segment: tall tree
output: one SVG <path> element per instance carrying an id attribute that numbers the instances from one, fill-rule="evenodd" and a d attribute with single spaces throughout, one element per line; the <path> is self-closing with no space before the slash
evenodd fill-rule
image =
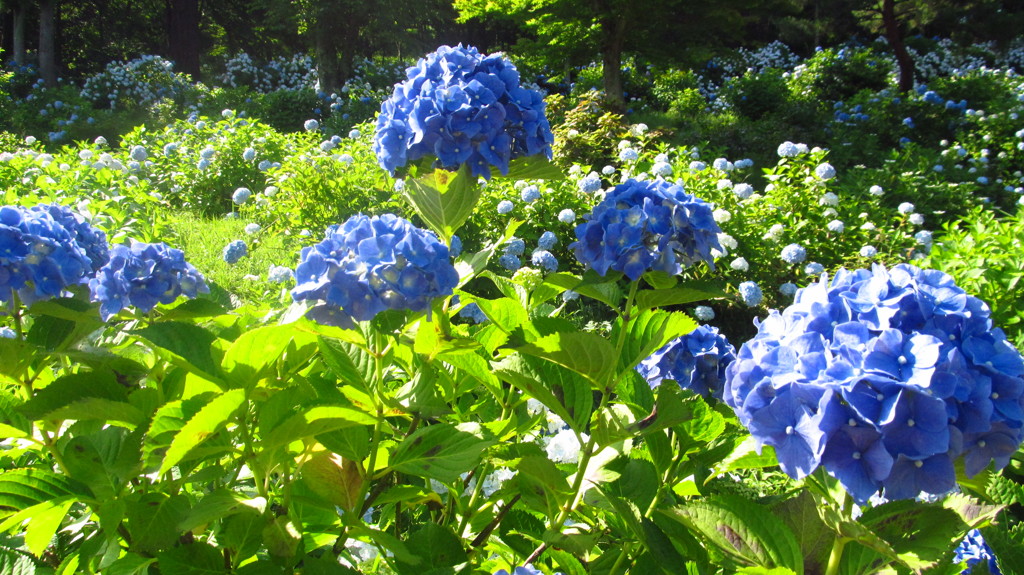
<path id="1" fill-rule="evenodd" d="M 175 66 L 176 70 L 190 75 L 194 78 L 198 78 L 200 73 L 200 17 L 199 0 L 167 0 L 168 53 Z"/>
<path id="2" fill-rule="evenodd" d="M 625 103 L 622 76 L 622 62 L 625 54 L 635 54 L 651 60 L 675 59 L 679 52 L 701 46 L 716 46 L 741 37 L 747 18 L 758 18 L 782 3 L 772 0 L 454 0 L 462 22 L 474 19 L 510 18 L 515 20 L 542 45 L 548 46 L 552 53 L 577 54 L 583 51 L 600 56 L 603 66 L 602 81 L 608 104 L 614 109 L 625 110 Z"/>
<path id="3" fill-rule="evenodd" d="M 45 85 L 49 87 L 56 87 L 58 78 L 57 67 L 57 9 L 59 0 L 39 0 L 39 39 L 38 52 L 40 77 L 44 80 Z"/>

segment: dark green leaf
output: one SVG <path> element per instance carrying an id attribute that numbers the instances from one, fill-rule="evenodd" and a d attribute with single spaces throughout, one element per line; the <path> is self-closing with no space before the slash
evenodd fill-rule
<path id="1" fill-rule="evenodd" d="M 520 157 L 512 160 L 509 165 L 509 171 L 505 178 L 512 180 L 542 179 L 547 180 L 560 180 L 566 178 L 561 171 L 552 161 L 542 155 L 536 155 Z"/>
<path id="2" fill-rule="evenodd" d="M 193 299 L 186 299 L 180 304 L 166 311 L 163 315 L 162 320 L 185 320 L 205 318 L 218 316 L 227 313 L 227 309 L 220 304 L 210 299 L 204 298 L 197 298 Z"/>
<path id="3" fill-rule="evenodd" d="M 177 527 L 188 515 L 190 509 L 188 497 L 180 494 L 172 496 L 161 493 L 154 492 L 139 495 L 134 499 L 128 501 L 126 516 L 128 530 L 132 537 L 131 550 L 143 553 L 153 554 L 172 547 L 177 541 L 182 531 Z"/>
<path id="4" fill-rule="evenodd" d="M 679 286 L 661 289 L 642 290 L 637 293 L 634 301 L 637 307 L 641 310 L 685 304 L 712 299 L 729 297 L 727 293 L 719 287 L 709 283 L 689 282 Z"/>
<path id="5" fill-rule="evenodd" d="M 159 567 L 161 575 L 221 575 L 227 573 L 222 554 L 218 549 L 207 543 L 196 542 L 187 545 L 183 545 L 163 551 L 157 557 Z"/>
<path id="6" fill-rule="evenodd" d="M 445 483 L 451 483 L 457 480 L 462 473 L 467 472 L 479 463 L 481 452 L 495 442 L 483 438 L 480 427 L 467 423 L 457 427 L 442 423 L 420 428 L 398 444 L 389 462 L 390 467 L 401 472 L 422 477 L 433 478 Z"/>
<path id="7" fill-rule="evenodd" d="M 697 327 L 697 323 L 684 314 L 647 309 L 640 312 L 629 320 L 623 348 L 618 367 L 620 371 L 630 370 L 667 343 L 692 331 Z M 621 317 L 612 328 L 611 341 L 617 341 L 622 330 L 622 321 Z"/>
<path id="8" fill-rule="evenodd" d="M 892 546 L 900 560 L 913 569 L 920 569 L 942 560 L 948 559 L 947 554 L 965 535 L 969 528 L 955 511 L 933 504 L 923 504 L 910 500 L 889 502 L 866 510 L 858 521 Z"/>
<path id="9" fill-rule="evenodd" d="M 133 333 L 149 341 L 153 344 L 171 353 L 178 364 L 213 380 L 217 381 L 220 371 L 211 352 L 216 336 L 207 330 L 195 325 L 187 323 L 170 321 L 155 323 Z"/>
<path id="10" fill-rule="evenodd" d="M 818 503 L 809 491 L 804 490 L 796 497 L 791 498 L 774 507 L 772 511 L 776 516 L 780 517 L 793 532 L 800 547 L 801 553 L 804 558 L 804 568 L 806 573 L 824 573 L 826 568 L 830 551 L 835 540 L 835 534 L 821 519 L 817 509 Z"/>
<path id="11" fill-rule="evenodd" d="M 324 361 L 340 380 L 342 384 L 355 385 L 361 389 L 367 389 L 367 382 L 373 378 L 374 361 L 372 356 L 358 345 L 340 340 L 317 337 L 318 346 Z"/>
<path id="12" fill-rule="evenodd" d="M 7 469 L 0 475 L 0 510 L 6 512 L 23 510 L 46 501 L 67 497 L 85 498 L 90 496 L 84 486 L 62 475 L 47 470 L 35 468 L 17 468 Z"/>
<path id="13" fill-rule="evenodd" d="M 524 391 L 572 426 L 577 431 L 584 431 L 588 425 L 593 407 L 593 396 L 590 385 L 581 375 L 555 364 L 536 357 L 514 354 L 494 365 L 494 374 L 499 378 Z"/>
<path id="14" fill-rule="evenodd" d="M 293 415 L 268 431 L 263 442 L 263 447 L 266 452 L 270 452 L 276 449 L 287 445 L 291 442 L 350 427 L 372 425 L 376 422 L 376 418 L 369 414 L 347 406 L 338 406 L 322 405 L 309 408 Z"/>
<path id="15" fill-rule="evenodd" d="M 550 274 L 545 278 L 545 282 L 555 285 L 564 289 L 572 290 L 582 295 L 602 302 L 615 310 L 619 310 L 623 297 L 623 293 L 617 282 L 623 275 L 617 272 L 611 272 L 606 276 L 600 276 L 592 270 L 588 270 L 582 279 L 572 275 L 563 273 Z"/>
<path id="16" fill-rule="evenodd" d="M 422 560 L 415 565 L 400 565 L 400 571 L 414 571 L 421 572 L 425 570 L 455 566 L 467 561 L 467 555 L 462 545 L 462 541 L 450 528 L 430 522 L 425 522 L 423 527 L 411 534 L 405 543 Z"/>
<path id="17" fill-rule="evenodd" d="M 235 513 L 251 509 L 263 512 L 267 501 L 261 497 L 249 498 L 240 493 L 221 488 L 205 495 L 191 509 L 188 514 L 176 527 L 181 531 L 191 531 L 214 521 L 223 519 Z"/>

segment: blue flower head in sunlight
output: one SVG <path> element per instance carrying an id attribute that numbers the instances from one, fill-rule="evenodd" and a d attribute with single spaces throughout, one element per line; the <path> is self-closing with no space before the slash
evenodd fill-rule
<path id="1" fill-rule="evenodd" d="M 108 256 L 105 236 L 67 208 L 55 205 L 38 205 L 28 209 L 18 206 L 5 206 L 0 209 L 0 301 L 9 301 L 15 291 L 25 304 L 62 295 L 69 286 L 85 283 L 105 261 Z"/>
<path id="2" fill-rule="evenodd" d="M 466 164 L 474 176 L 491 177 L 493 167 L 503 174 L 508 174 L 510 160 L 539 154 L 551 158 L 553 137 L 545 112 L 544 100 L 539 92 L 522 87 L 517 68 L 500 54 L 483 55 L 474 48 L 460 45 L 455 47 L 442 46 L 406 70 L 406 81 L 395 86 L 392 96 L 382 104 L 377 120 L 373 148 L 380 165 L 394 175 L 397 169 L 425 157 L 436 158 L 436 166 L 453 171 Z"/>
<path id="3" fill-rule="evenodd" d="M 726 368 L 735 358 L 735 349 L 715 327 L 702 325 L 690 333 L 673 340 L 641 362 L 636 369 L 648 382 L 652 388 L 660 385 L 664 379 L 673 380 L 681 386 L 705 397 L 715 397 L 721 400 Z"/>
<path id="4" fill-rule="evenodd" d="M 991 322 L 989 306 L 957 287 L 950 275 L 901 263 L 889 270 L 882 266 L 852 271 L 840 269 L 830 282 L 827 277 L 796 292 L 793 305 L 758 322 L 758 334 L 742 346 L 727 371 L 724 398 L 761 445 L 773 445 L 783 470 L 798 479 L 822 465 L 861 503 L 882 489 L 888 499 L 915 498 L 922 492 L 941 494 L 955 488 L 955 465 L 961 461 L 968 478 L 991 466 L 1003 468 L 1024 438 L 1024 359 Z"/>
<path id="5" fill-rule="evenodd" d="M 348 219 L 345 223 L 329 228 L 325 239 L 316 245 L 303 248 L 295 274 L 297 285 L 291 291 L 294 301 L 310 300 L 316 304 L 310 311 L 311 318 L 324 323 L 347 325 L 352 320 L 367 321 L 386 309 L 426 310 L 434 298 L 451 295 L 459 277 L 451 261 L 449 248 L 431 232 L 416 227 L 406 220 L 392 214 L 370 217 L 360 214 Z"/>
<path id="6" fill-rule="evenodd" d="M 116 245 L 111 248 L 109 262 L 101 268 L 89 282 L 92 301 L 100 303 L 100 313 L 104 320 L 131 305 L 143 312 L 150 312 L 158 303 L 169 304 L 182 295 L 193 298 L 199 293 L 209 293 L 204 277 L 191 265 L 185 261 L 183 252 L 161 243 L 132 242 L 130 246 Z"/>
<path id="7" fill-rule="evenodd" d="M 683 269 L 704 260 L 714 270 L 712 250 L 724 251 L 717 238 L 721 231 L 714 219 L 710 204 L 685 192 L 681 186 L 671 184 L 663 180 L 641 181 L 630 179 L 611 190 L 600 204 L 575 229 L 577 240 L 570 245 L 579 261 L 603 276 L 611 269 L 622 272 L 634 281 L 649 270 L 661 270 L 673 276 Z"/>

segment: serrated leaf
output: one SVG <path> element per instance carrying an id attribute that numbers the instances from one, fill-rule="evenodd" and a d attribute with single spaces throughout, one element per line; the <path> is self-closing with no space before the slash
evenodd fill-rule
<path id="1" fill-rule="evenodd" d="M 414 551 L 421 560 L 414 565 L 401 565 L 400 568 L 412 569 L 419 573 L 429 572 L 429 570 L 450 567 L 463 563 L 467 560 L 467 554 L 462 545 L 462 541 L 450 528 L 430 522 L 425 522 L 421 528 L 411 534 L 405 542 L 408 548 Z"/>
<path id="2" fill-rule="evenodd" d="M 608 384 L 617 364 L 616 351 L 609 342 L 597 334 L 582 332 L 559 332 L 547 335 L 517 348 L 519 352 L 551 361 L 578 373 L 587 378 L 597 389 L 602 389 Z"/>
<path id="3" fill-rule="evenodd" d="M 955 511 L 933 504 L 923 504 L 910 500 L 888 502 L 882 505 L 866 509 L 859 519 L 860 523 L 891 545 L 900 560 L 913 569 L 924 568 L 946 558 L 946 553 L 960 541 L 969 529 L 967 525 Z"/>
<path id="4" fill-rule="evenodd" d="M 542 404 L 578 431 L 583 432 L 589 423 L 593 407 L 593 395 L 590 384 L 580 375 L 563 367 L 539 358 L 518 354 L 514 354 L 493 365 L 494 374 L 499 378 L 522 390 Z"/>
<path id="5" fill-rule="evenodd" d="M 817 509 L 818 503 L 809 491 L 803 490 L 797 497 L 793 497 L 773 507 L 772 512 L 784 521 L 794 534 L 799 545 L 804 562 L 805 571 L 809 573 L 824 573 L 827 565 L 829 554 L 836 537 L 834 532 L 821 520 Z"/>
<path id="6" fill-rule="evenodd" d="M 629 320 L 623 348 L 618 369 L 622 371 L 633 369 L 642 361 L 666 344 L 675 339 L 691 332 L 697 327 L 697 322 L 682 313 L 657 310 L 644 310 Z M 622 331 L 622 321 L 621 317 L 612 328 L 611 341 L 617 341 Z"/>
<path id="7" fill-rule="evenodd" d="M 268 432 L 263 442 L 264 451 L 269 453 L 278 448 L 298 440 L 355 426 L 373 425 L 377 422 L 375 417 L 360 410 L 345 406 L 320 405 L 306 409 L 289 417 Z"/>
<path id="8" fill-rule="evenodd" d="M 390 459 L 390 467 L 400 472 L 421 477 L 433 478 L 445 483 L 455 482 L 463 472 L 467 472 L 479 463 L 481 452 L 495 442 L 483 438 L 479 427 L 467 423 L 457 427 L 447 424 L 442 423 L 424 427 L 422 427 L 399 443 Z"/>
<path id="9" fill-rule="evenodd" d="M 161 575 L 222 575 L 228 572 L 224 564 L 223 556 L 219 550 L 211 545 L 203 542 L 196 542 L 187 545 L 183 545 L 169 549 L 160 553 L 157 557 L 158 564 Z"/>
<path id="10" fill-rule="evenodd" d="M 689 527 L 729 556 L 744 564 L 768 567 L 784 567 L 794 570 L 799 574 L 803 574 L 803 559 L 794 535 L 781 520 L 762 507 L 740 497 L 721 495 L 693 502 L 683 506 L 659 511 Z"/>
<path id="11" fill-rule="evenodd" d="M 319 350 L 326 364 L 339 378 L 344 385 L 355 385 L 362 389 L 367 389 L 367 383 L 372 377 L 374 366 L 373 357 L 358 345 L 340 340 L 320 337 L 317 340 Z"/>
<path id="12" fill-rule="evenodd" d="M 17 411 L 32 420 L 47 419 L 50 414 L 59 409 L 87 399 L 99 399 L 117 402 L 126 402 L 128 396 L 126 388 L 118 384 L 113 374 L 108 372 L 80 372 L 63 375 L 35 393 L 31 399 L 18 407 Z"/>
<path id="13" fill-rule="evenodd" d="M 178 523 L 177 528 L 182 532 L 189 531 L 214 521 L 223 519 L 235 513 L 251 509 L 263 512 L 266 506 L 266 500 L 261 497 L 249 498 L 242 494 L 226 489 L 218 489 L 206 495 L 193 506 L 186 517 Z"/>
<path id="14" fill-rule="evenodd" d="M 472 301 L 476 302 L 483 312 L 492 322 L 506 333 L 511 333 L 527 324 L 529 320 L 527 312 L 520 303 L 508 298 L 503 298 L 495 300 L 488 300 L 480 298 L 473 298 Z"/>
<path id="15" fill-rule="evenodd" d="M 171 353 L 176 363 L 214 381 L 219 379 L 220 370 L 211 352 L 216 336 L 207 330 L 193 324 L 171 321 L 154 323 L 132 333 Z"/>
<path id="16" fill-rule="evenodd" d="M 233 389 L 218 396 L 208 403 L 185 424 L 172 440 L 158 472 L 162 475 L 179 463 L 195 448 L 225 425 L 233 414 L 245 401 L 245 389 Z"/>
<path id="17" fill-rule="evenodd" d="M 546 551 L 546 555 L 552 559 L 558 566 L 560 571 L 566 575 L 588 575 L 586 570 L 580 560 L 571 554 L 557 549 L 550 549 Z"/>
<path id="18" fill-rule="evenodd" d="M 523 286 L 506 277 L 498 275 L 490 271 L 485 271 L 480 274 L 480 277 L 489 278 L 492 282 L 505 297 L 514 301 L 518 301 L 522 308 L 528 309 L 530 296 L 529 291 Z"/>
<path id="19" fill-rule="evenodd" d="M 560 180 L 565 178 L 564 174 L 560 170 L 557 165 L 543 155 L 538 154 L 536 155 L 519 157 L 512 160 L 509 164 L 509 173 L 503 177 L 513 180 L 542 179 L 547 180 Z"/>
<path id="20" fill-rule="evenodd" d="M 313 333 L 290 324 L 282 325 L 266 326 L 247 331 L 237 338 L 226 351 L 222 363 L 223 369 L 230 379 L 233 386 L 250 387 L 268 371 L 275 369 L 278 362 L 288 353 L 288 362 L 300 363 L 314 353 L 317 336 Z"/>
<path id="21" fill-rule="evenodd" d="M 126 512 L 127 528 L 131 536 L 131 550 L 151 554 L 170 548 L 177 542 L 182 531 L 177 527 L 188 515 L 190 509 L 188 497 L 182 494 L 170 496 L 166 494 L 153 492 L 155 493 L 138 494 L 137 498 L 129 501 Z"/>
<path id="22" fill-rule="evenodd" d="M 45 501 L 24 509 L 5 519 L 0 525 L 0 532 L 6 532 L 25 524 L 24 537 L 24 543 L 28 551 L 39 558 L 49 545 L 69 509 L 77 500 L 75 496 L 68 495 Z"/>
<path id="23" fill-rule="evenodd" d="M 778 460 L 772 446 L 761 446 L 759 453 L 756 439 L 752 436 L 747 436 L 729 455 L 721 460 L 712 470 L 705 483 L 709 482 L 717 477 L 733 471 L 748 469 L 760 469 L 777 466 Z"/>
<path id="24" fill-rule="evenodd" d="M 637 291 L 634 301 L 638 309 L 642 310 L 677 305 L 681 305 L 695 302 L 728 297 L 726 292 L 713 284 L 697 282 L 688 282 L 682 285 L 669 288 L 646 290 Z"/>
<path id="25" fill-rule="evenodd" d="M 439 169 L 417 177 L 406 177 L 402 194 L 427 225 L 446 243 L 474 211 L 483 189 L 470 173 L 467 165 L 462 165 L 458 171 L 454 173 Z"/>
<path id="26" fill-rule="evenodd" d="M 7 511 L 20 511 L 37 504 L 66 497 L 74 497 L 81 498 L 90 496 L 84 486 L 62 475 L 47 470 L 35 468 L 6 469 L 0 476 L 0 510 Z"/>
<path id="27" fill-rule="evenodd" d="M 588 270 L 581 279 L 570 274 L 560 273 L 550 274 L 545 278 L 545 282 L 569 290 L 575 291 L 581 295 L 603 302 L 614 310 L 619 310 L 623 297 L 623 293 L 617 282 L 623 275 L 617 272 L 610 272 L 605 276 L 600 276 L 592 270 Z"/>

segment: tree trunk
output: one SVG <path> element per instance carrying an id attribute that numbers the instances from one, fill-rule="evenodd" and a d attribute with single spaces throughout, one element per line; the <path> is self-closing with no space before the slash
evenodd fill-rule
<path id="1" fill-rule="evenodd" d="M 20 66 L 26 63 L 25 31 L 27 18 L 26 13 L 26 8 L 19 3 L 15 3 L 13 7 L 13 33 L 12 44 L 13 60 L 16 65 Z"/>
<path id="2" fill-rule="evenodd" d="M 914 81 L 914 63 L 906 48 L 900 24 L 895 15 L 895 0 L 883 0 L 882 15 L 886 37 L 894 53 L 899 69 L 899 75 L 898 88 L 900 92 L 906 93 L 913 89 Z"/>
<path id="3" fill-rule="evenodd" d="M 603 37 L 602 41 L 603 85 L 608 106 L 613 110 L 622 113 L 626 112 L 626 106 L 622 76 L 622 56 L 627 24 L 625 17 L 606 17 L 601 24 Z"/>
<path id="4" fill-rule="evenodd" d="M 39 47 L 38 51 L 40 75 L 46 86 L 53 87 L 57 86 L 56 29 L 56 8 L 59 0 L 40 0 L 39 9 L 40 13 L 39 32 Z"/>
<path id="5" fill-rule="evenodd" d="M 188 74 L 195 80 L 199 78 L 200 68 L 200 19 L 199 0 L 167 0 L 169 55 L 170 59 L 174 62 L 176 71 Z"/>
<path id="6" fill-rule="evenodd" d="M 323 2 L 316 13 L 314 34 L 315 52 L 320 89 L 326 93 L 338 92 L 352 74 L 359 37 L 359 30 L 368 23 L 368 17 L 357 7 L 344 2 Z"/>

